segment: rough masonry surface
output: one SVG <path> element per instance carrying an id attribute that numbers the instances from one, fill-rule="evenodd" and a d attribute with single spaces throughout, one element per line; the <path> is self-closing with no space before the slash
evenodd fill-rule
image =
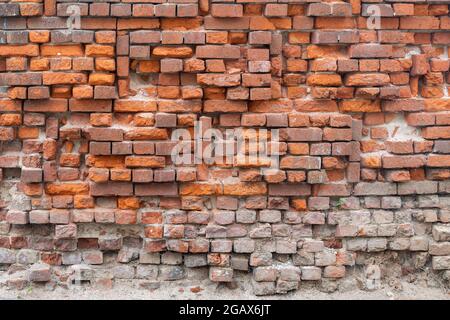
<path id="1" fill-rule="evenodd" d="M 138 279 L 144 283 L 195 278 L 202 275 L 216 282 L 231 282 L 237 274 L 248 274 L 256 295 L 282 293 L 300 288 L 303 282 L 313 281 L 334 288 L 361 267 L 365 271 L 367 288 L 393 270 L 377 269 L 376 260 L 386 255 L 400 262 L 402 275 L 425 269 L 443 278 L 450 279 L 450 89 L 449 58 L 450 33 L 449 0 L 360 0 L 338 1 L 296 0 L 0 0 L 0 269 L 7 278 L 1 283 L 20 289 L 34 282 L 66 283 L 79 280 L 109 286 L 117 279 Z M 232 163 L 221 162 L 220 154 L 200 163 L 176 163 L 170 153 L 178 142 L 170 139 L 177 128 L 192 133 L 197 122 L 205 129 L 236 132 L 241 138 L 269 138 L 267 145 L 249 144 L 236 151 Z M 251 161 L 236 154 L 249 154 L 264 147 L 268 157 Z M 187 140 L 184 149 L 194 157 L 194 140 Z M 272 155 L 280 158 L 278 167 L 268 168 Z M 205 149 L 213 139 L 205 139 Z"/>

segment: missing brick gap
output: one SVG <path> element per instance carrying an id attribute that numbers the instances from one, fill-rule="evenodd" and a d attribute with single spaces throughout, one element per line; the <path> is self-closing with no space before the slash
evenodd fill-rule
<path id="1" fill-rule="evenodd" d="M 420 130 L 416 127 L 410 126 L 406 123 L 405 116 L 403 113 L 399 113 L 394 117 L 392 121 L 391 121 L 385 125 L 389 133 L 389 140 L 392 141 L 424 141 L 420 134 Z"/>

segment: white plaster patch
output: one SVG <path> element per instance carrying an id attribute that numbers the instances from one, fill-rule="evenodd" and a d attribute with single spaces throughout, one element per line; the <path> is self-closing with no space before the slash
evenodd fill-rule
<path id="1" fill-rule="evenodd" d="M 418 127 L 409 126 L 406 121 L 403 113 L 399 114 L 396 114 L 395 118 L 391 121 L 385 125 L 389 133 L 387 140 L 392 141 L 424 141 L 420 133 L 420 128 Z"/>

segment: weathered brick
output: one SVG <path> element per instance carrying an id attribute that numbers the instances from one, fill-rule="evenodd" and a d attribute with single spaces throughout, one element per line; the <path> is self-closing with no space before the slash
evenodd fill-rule
<path id="1" fill-rule="evenodd" d="M 81 279 L 112 286 L 109 274 L 95 280 L 93 270 L 78 264 L 111 265 L 111 275 L 119 279 L 137 278 L 152 281 L 191 279 L 189 268 L 210 266 L 211 281 L 233 282 L 233 269 L 245 271 L 254 268 L 253 290 L 256 295 L 282 293 L 297 289 L 300 280 L 323 280 L 322 287 L 331 291 L 362 250 L 367 260 L 387 250 L 409 252 L 419 257 L 432 254 L 432 268 L 447 271 L 450 177 L 450 104 L 445 95 L 450 78 L 444 52 L 450 40 L 446 32 L 450 27 L 447 4 L 385 1 L 366 2 L 252 3 L 237 2 L 85 1 L 79 4 L 82 27 L 66 33 L 69 1 L 3 1 L 0 10 L 4 30 L 0 31 L 0 84 L 5 90 L 0 102 L 0 179 L 8 191 L 0 201 L 0 264 L 34 265 L 27 272 L 38 282 L 50 280 L 50 267 L 35 263 L 39 261 L 59 266 L 57 273 L 82 269 Z M 203 139 L 200 149 L 194 126 L 199 119 L 203 132 L 211 128 L 223 134 L 229 129 L 245 139 L 269 137 L 269 143 L 241 145 L 225 142 L 225 146 L 239 146 L 230 163 L 224 163 L 218 147 L 212 160 L 178 164 L 171 154 L 178 143 L 170 138 L 182 131 L 187 160 L 198 160 L 199 153 L 212 146 L 210 139 Z M 381 19 L 375 30 L 366 29 L 374 8 L 380 9 Z M 101 234 L 89 234 L 93 223 L 99 224 Z M 111 233 L 117 226 L 132 233 L 120 235 Z M 23 285 L 20 279 L 6 279 L 6 284 Z M 118 253 L 115 262 L 108 258 L 108 250 Z M 144 224 L 142 235 L 133 225 Z M 289 254 L 295 267 L 285 265 Z M 254 151 L 269 153 L 258 158 Z M 249 160 L 236 152 L 250 155 Z"/>

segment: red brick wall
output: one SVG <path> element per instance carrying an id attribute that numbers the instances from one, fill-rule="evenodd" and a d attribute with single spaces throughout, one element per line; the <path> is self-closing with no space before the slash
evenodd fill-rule
<path id="1" fill-rule="evenodd" d="M 186 268 L 209 268 L 211 281 L 231 281 L 235 272 L 253 272 L 256 294 L 280 293 L 297 288 L 300 280 L 337 281 L 356 266 L 367 266 L 370 257 L 389 250 L 420 258 L 438 272 L 450 269 L 450 109 L 449 88 L 450 0 L 325 1 L 267 0 L 222 1 L 192 0 L 124 0 L 71 2 L 54 0 L 0 1 L 0 186 L 0 265 L 4 268 L 16 263 L 31 266 L 27 281 L 65 280 L 52 271 L 61 266 L 93 265 L 111 270 L 110 276 L 93 276 L 92 281 L 125 278 L 172 280 L 187 277 Z M 223 163 L 219 156 L 209 162 L 178 164 L 170 156 L 175 143 L 171 137 L 177 128 L 193 134 L 195 121 L 202 123 L 203 129 L 232 130 L 240 137 L 270 138 L 265 146 L 253 144 L 242 147 L 244 155 L 257 148 L 270 150 L 266 158 L 248 159 L 235 156 L 231 163 Z M 270 157 L 280 155 L 277 167 L 267 168 Z M 194 142 L 186 143 L 187 152 L 194 155 Z M 213 142 L 204 140 L 204 149 Z"/>

